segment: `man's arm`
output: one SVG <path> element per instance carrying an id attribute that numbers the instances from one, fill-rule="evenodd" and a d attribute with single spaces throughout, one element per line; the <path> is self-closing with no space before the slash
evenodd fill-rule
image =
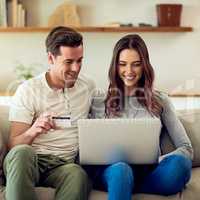
<path id="1" fill-rule="evenodd" d="M 31 134 L 30 136 L 28 129 L 29 131 L 30 126 L 29 124 L 18 122 L 11 122 L 11 127 L 9 141 L 9 147 L 10 149 L 16 145 L 19 144 L 31 144 L 34 138 L 35 137 L 31 137 Z"/>
<path id="2" fill-rule="evenodd" d="M 33 141 L 39 134 L 46 133 L 52 128 L 55 128 L 55 126 L 51 118 L 51 116 L 47 115 L 45 116 L 41 116 L 38 118 L 36 120 L 32 125 L 26 123 L 18 122 L 14 122 L 16 121 L 11 122 L 11 130 L 9 140 L 9 147 L 10 149 L 15 146 L 21 144 L 26 144 L 31 145 Z"/>

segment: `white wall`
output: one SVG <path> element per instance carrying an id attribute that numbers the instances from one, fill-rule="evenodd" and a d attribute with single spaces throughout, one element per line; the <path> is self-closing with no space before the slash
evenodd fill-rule
<path id="1" fill-rule="evenodd" d="M 156 73 L 156 87 L 162 90 L 170 92 L 175 91 L 179 92 L 190 91 L 200 93 L 200 4 L 199 0 L 148 0 L 108 0 L 75 0 L 71 2 L 78 4 L 82 25 L 102 25 L 108 22 L 118 21 L 124 23 L 130 22 L 136 25 L 140 22 L 150 23 L 156 26 L 156 14 L 155 5 L 158 3 L 182 3 L 184 7 L 182 15 L 182 26 L 193 26 L 195 31 L 186 33 L 139 33 L 143 38 L 148 46 L 152 65 L 153 65 Z M 18 61 L 26 64 L 39 63 L 44 65 L 43 69 L 47 68 L 47 62 L 44 41 L 47 33 L 0 33 L 0 91 L 4 91 L 8 86 L 16 77 L 14 73 L 14 69 Z M 107 84 L 107 73 L 111 57 L 113 47 L 116 41 L 127 33 L 83 33 L 84 38 L 85 50 L 84 61 L 82 71 L 93 77 L 97 81 L 97 86 L 105 88 Z M 52 13 L 56 6 L 63 2 L 63 0 L 23 0 L 25 6 L 29 9 L 28 16 L 28 25 L 39 26 L 47 26 L 48 17 Z"/>

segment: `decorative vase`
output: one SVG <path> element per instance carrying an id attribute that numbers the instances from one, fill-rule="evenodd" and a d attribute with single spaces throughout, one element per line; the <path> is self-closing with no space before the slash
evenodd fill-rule
<path id="1" fill-rule="evenodd" d="M 157 14 L 158 26 L 180 26 L 181 21 L 182 5 L 183 4 L 157 4 L 156 6 Z"/>

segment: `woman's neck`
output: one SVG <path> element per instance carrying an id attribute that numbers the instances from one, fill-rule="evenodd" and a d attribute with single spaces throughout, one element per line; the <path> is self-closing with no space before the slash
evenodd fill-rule
<path id="1" fill-rule="evenodd" d="M 125 96 L 134 96 L 135 94 L 135 90 L 136 92 L 135 87 L 126 87 L 125 86 L 124 91 Z"/>

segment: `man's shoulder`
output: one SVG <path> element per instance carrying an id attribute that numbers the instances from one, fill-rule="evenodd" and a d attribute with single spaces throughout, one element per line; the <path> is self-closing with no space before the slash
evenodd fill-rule
<path id="1" fill-rule="evenodd" d="M 36 92 L 37 94 L 37 91 L 41 91 L 42 87 L 44 86 L 43 81 L 43 74 L 41 74 L 37 76 L 27 80 L 23 81 L 23 83 L 21 83 L 18 87 L 16 91 L 15 96 L 22 96 L 20 95 L 26 96 L 28 95 L 29 97 L 32 93 L 33 96 Z"/>
<path id="2" fill-rule="evenodd" d="M 35 88 L 37 86 L 42 86 L 43 81 L 44 77 L 44 76 L 43 72 L 42 74 L 40 74 L 34 77 L 27 80 L 23 81 L 24 82 L 20 84 L 20 88 L 27 89 Z"/>
<path id="3" fill-rule="evenodd" d="M 44 82 L 45 78 L 45 73 L 42 73 L 26 81 L 28 85 L 29 83 L 29 85 L 42 84 Z"/>
<path id="4" fill-rule="evenodd" d="M 78 81 L 83 84 L 84 84 L 90 89 L 95 89 L 96 86 L 94 80 L 90 77 L 84 74 L 80 74 L 78 78 Z"/>

